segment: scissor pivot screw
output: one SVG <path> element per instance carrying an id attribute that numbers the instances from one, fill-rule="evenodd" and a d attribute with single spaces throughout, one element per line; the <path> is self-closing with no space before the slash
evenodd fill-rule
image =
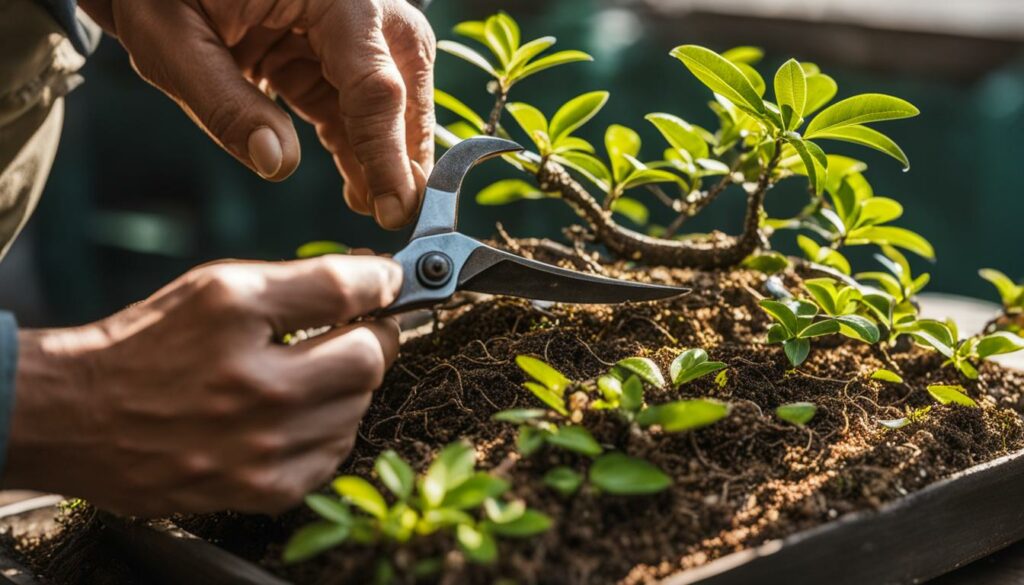
<path id="1" fill-rule="evenodd" d="M 417 266 L 417 274 L 418 278 L 423 285 L 432 288 L 438 288 L 444 285 L 450 280 L 453 269 L 453 262 L 446 254 L 439 252 L 431 252 L 420 257 Z"/>

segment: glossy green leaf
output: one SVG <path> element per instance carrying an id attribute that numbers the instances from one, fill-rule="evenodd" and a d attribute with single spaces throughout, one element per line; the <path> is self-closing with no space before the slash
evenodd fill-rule
<path id="1" fill-rule="evenodd" d="M 447 491 L 441 503 L 441 507 L 462 510 L 477 508 L 489 498 L 493 498 L 504 494 L 510 487 L 508 482 L 483 472 L 477 472 L 455 487 Z"/>
<path id="2" fill-rule="evenodd" d="M 514 53 L 519 48 L 520 34 L 518 26 L 507 14 L 499 13 L 490 17 L 485 21 L 484 34 L 485 42 L 499 60 L 503 67 L 507 66 L 511 60 Z"/>
<path id="3" fill-rule="evenodd" d="M 812 420 L 817 411 L 817 406 L 809 402 L 794 402 L 796 403 L 785 404 L 776 408 L 775 413 L 781 419 L 792 424 L 799 426 L 803 426 Z"/>
<path id="4" fill-rule="evenodd" d="M 320 494 L 311 494 L 306 496 L 304 500 L 307 506 L 317 513 L 321 518 L 338 524 L 351 525 L 353 520 L 351 511 L 347 504 L 337 499 Z"/>
<path id="5" fill-rule="evenodd" d="M 414 486 L 415 474 L 411 467 L 393 450 L 388 450 L 379 455 L 375 462 L 375 469 L 381 481 L 395 496 L 404 501 L 410 496 Z"/>
<path id="6" fill-rule="evenodd" d="M 900 203 L 892 199 L 884 197 L 872 197 L 857 203 L 858 210 L 856 227 L 868 226 L 882 224 L 892 221 L 901 217 L 903 213 L 903 208 Z M 903 268 L 901 274 L 909 274 L 909 268 Z"/>
<path id="7" fill-rule="evenodd" d="M 307 525 L 294 532 L 285 546 L 282 557 L 284 562 L 289 564 L 304 561 L 341 544 L 348 538 L 351 530 L 350 525 L 324 521 Z"/>
<path id="8" fill-rule="evenodd" d="M 450 111 L 469 123 L 478 131 L 482 131 L 486 124 L 484 120 L 468 106 L 450 94 L 439 89 L 435 89 L 434 94 L 435 104 Z"/>
<path id="9" fill-rule="evenodd" d="M 572 425 L 569 425 L 558 428 L 557 432 L 547 436 L 546 440 L 549 444 L 574 452 L 593 457 L 601 454 L 604 450 L 588 430 L 582 426 Z"/>
<path id="10" fill-rule="evenodd" d="M 639 135 L 631 129 L 622 125 L 612 124 L 605 132 L 605 144 L 612 167 L 612 176 L 615 182 L 619 182 L 625 179 L 634 169 L 633 165 L 628 158 L 637 156 L 641 147 L 641 140 Z"/>
<path id="11" fill-rule="evenodd" d="M 555 37 L 549 36 L 539 38 L 524 44 L 515 52 L 507 68 L 507 75 L 514 80 L 518 75 L 526 64 L 555 44 L 556 40 Z"/>
<path id="12" fill-rule="evenodd" d="M 482 44 L 486 44 L 485 25 L 485 21 L 467 21 L 456 24 L 453 28 L 453 32 L 476 41 Z"/>
<path id="13" fill-rule="evenodd" d="M 976 401 L 967 396 L 963 387 L 958 385 L 929 385 L 927 389 L 929 393 L 935 400 L 944 405 L 955 404 L 972 407 L 979 407 Z"/>
<path id="14" fill-rule="evenodd" d="M 533 61 L 521 69 L 517 77 L 517 81 L 521 80 L 553 67 L 576 62 L 593 61 L 593 57 L 588 54 L 581 51 L 572 50 L 557 52 Z"/>
<path id="15" fill-rule="evenodd" d="M 568 497 L 576 493 L 581 485 L 583 480 L 583 476 L 567 466 L 559 466 L 548 471 L 543 477 L 543 482 L 549 487 L 553 489 L 563 497 Z"/>
<path id="16" fill-rule="evenodd" d="M 637 423 L 645 427 L 656 425 L 660 426 L 666 432 L 684 432 L 710 425 L 729 415 L 730 408 L 728 404 L 710 399 L 688 399 L 652 406 L 645 409 L 637 416 Z"/>
<path id="17" fill-rule="evenodd" d="M 795 114 L 794 120 L 798 121 L 803 115 L 807 99 L 807 85 L 805 73 L 799 63 L 795 59 L 791 59 L 780 67 L 775 76 L 774 81 L 775 96 L 779 106 L 790 106 Z M 795 129 L 797 125 L 794 121 L 787 129 Z"/>
<path id="18" fill-rule="evenodd" d="M 517 519 L 506 522 L 500 523 L 495 522 L 487 524 L 489 529 L 500 536 L 512 538 L 525 538 L 537 535 L 549 530 L 553 523 L 550 517 L 536 510 L 530 509 L 526 509 Z"/>
<path id="19" fill-rule="evenodd" d="M 476 454 L 474 449 L 465 442 L 459 441 L 448 445 L 443 448 L 429 467 L 421 482 L 420 493 L 428 507 L 439 507 L 448 492 L 470 478 L 474 472 Z"/>
<path id="20" fill-rule="evenodd" d="M 814 138 L 820 133 L 826 131 L 833 131 L 838 128 L 874 122 L 906 118 L 915 116 L 920 113 L 918 109 L 907 101 L 895 97 L 882 94 L 861 94 L 840 101 L 826 108 L 811 121 L 806 130 L 805 134 L 806 138 Z"/>
<path id="21" fill-rule="evenodd" d="M 792 133 L 787 136 L 787 141 L 795 150 L 803 163 L 810 184 L 815 193 L 820 195 L 824 190 L 827 167 L 827 158 L 822 150 L 812 142 L 802 139 L 798 136 Z"/>
<path id="22" fill-rule="evenodd" d="M 904 151 L 890 138 L 884 134 L 867 126 L 857 125 L 849 125 L 818 131 L 815 135 L 815 139 L 833 139 L 868 147 L 888 155 L 900 162 L 904 171 L 908 171 L 910 167 L 910 162 Z"/>
<path id="23" fill-rule="evenodd" d="M 416 510 L 404 502 L 400 502 L 391 508 L 387 517 L 381 525 L 382 532 L 392 540 L 399 543 L 407 542 L 411 538 L 420 518 Z"/>
<path id="24" fill-rule="evenodd" d="M 573 383 L 561 373 L 545 362 L 539 359 L 525 355 L 518 355 L 516 358 L 516 363 L 524 372 L 560 397 L 564 395 L 565 390 Z"/>
<path id="25" fill-rule="evenodd" d="M 615 364 L 615 368 L 620 368 L 628 371 L 634 374 L 647 383 L 653 386 L 662 387 L 666 384 L 662 373 L 656 363 L 647 358 L 636 357 L 632 357 L 621 360 Z"/>
<path id="26" fill-rule="evenodd" d="M 565 404 L 564 396 L 558 394 L 541 384 L 533 382 L 525 382 L 524 386 L 529 390 L 540 400 L 546 405 L 559 414 L 563 416 L 568 416 L 569 414 Z"/>
<path id="27" fill-rule="evenodd" d="M 721 95 L 737 106 L 760 116 L 765 115 L 766 110 L 763 101 L 742 71 L 733 63 L 711 50 L 695 45 L 684 45 L 674 49 L 670 54 L 681 61 L 695 77 L 716 93 Z"/>
<path id="28" fill-rule="evenodd" d="M 481 205 L 491 206 L 496 205 L 504 205 L 523 200 L 537 200 L 549 197 L 533 185 L 520 179 L 505 179 L 496 182 L 483 189 L 476 195 L 476 202 Z"/>
<path id="29" fill-rule="evenodd" d="M 865 244 L 874 244 L 881 245 L 885 244 L 905 249 L 927 259 L 934 259 L 935 255 L 933 246 L 924 238 L 908 229 L 891 226 L 871 226 L 855 229 L 848 234 L 847 241 L 848 245 Z"/>
<path id="30" fill-rule="evenodd" d="M 902 377 L 896 373 L 890 370 L 882 368 L 873 372 L 871 376 L 872 379 L 890 383 L 899 384 L 903 383 L 904 381 Z"/>
<path id="31" fill-rule="evenodd" d="M 456 540 L 461 550 L 471 562 L 482 564 L 489 564 L 497 558 L 497 546 L 493 536 L 489 533 L 469 524 L 461 524 L 456 527 Z"/>
<path id="32" fill-rule="evenodd" d="M 352 251 L 350 247 L 340 243 L 331 241 L 314 241 L 302 245 L 297 250 L 295 255 L 299 258 L 310 258 L 322 256 L 330 254 L 348 254 Z"/>
<path id="33" fill-rule="evenodd" d="M 794 367 L 797 367 L 805 361 L 809 354 L 810 348 L 810 342 L 806 339 L 792 339 L 784 342 L 783 347 L 787 358 Z"/>
<path id="34" fill-rule="evenodd" d="M 610 184 L 612 181 L 611 173 L 606 165 L 595 157 L 589 154 L 580 152 L 563 152 L 554 156 L 553 160 L 562 164 L 579 173 L 585 178 L 596 186 L 603 192 L 607 193 L 610 189 Z"/>
<path id="35" fill-rule="evenodd" d="M 683 352 L 673 360 L 670 366 L 670 378 L 675 388 L 725 368 L 726 364 L 719 361 L 710 361 L 705 350 L 698 348 L 694 348 Z"/>
<path id="36" fill-rule="evenodd" d="M 769 251 L 769 252 L 754 254 L 746 258 L 741 264 L 743 267 L 758 271 L 770 275 L 775 274 L 784 270 L 789 266 L 789 262 L 787 258 L 779 252 Z"/>
<path id="37" fill-rule="evenodd" d="M 622 184 L 623 191 L 632 189 L 647 185 L 662 183 L 676 183 L 682 185 L 681 178 L 673 173 L 659 169 L 645 168 L 639 168 L 628 175 Z M 637 167 L 636 162 L 633 167 Z"/>
<path id="38" fill-rule="evenodd" d="M 769 299 L 759 301 L 759 305 L 782 326 L 790 336 L 795 335 L 800 329 L 796 316 L 791 308 L 785 304 L 781 302 Z"/>
<path id="39" fill-rule="evenodd" d="M 350 503 L 378 519 L 386 518 L 388 507 L 383 497 L 377 489 L 363 478 L 355 476 L 341 476 L 332 481 L 332 488 Z"/>
<path id="40" fill-rule="evenodd" d="M 539 133 L 547 137 L 549 128 L 547 119 L 542 112 L 529 104 L 518 102 L 507 104 L 506 108 L 526 134 L 532 138 Z M 549 136 L 547 141 L 551 142 Z"/>
<path id="41" fill-rule="evenodd" d="M 622 393 L 620 398 L 621 408 L 628 412 L 637 412 L 643 407 L 644 401 L 644 391 L 643 384 L 640 378 L 635 375 L 630 375 L 622 385 Z"/>
<path id="42" fill-rule="evenodd" d="M 498 412 L 492 416 L 492 420 L 502 422 L 520 424 L 544 418 L 547 413 L 547 411 L 541 409 L 527 408 L 511 409 Z"/>
<path id="43" fill-rule="evenodd" d="M 765 81 L 758 71 L 751 66 L 745 63 L 736 63 L 732 63 L 742 72 L 758 96 L 763 98 L 767 88 Z"/>
<path id="44" fill-rule="evenodd" d="M 982 269 L 978 271 L 981 277 L 995 286 L 1004 307 L 1010 308 L 1019 303 L 1024 303 L 1024 285 L 1019 285 L 1002 272 L 994 269 Z"/>
<path id="45" fill-rule="evenodd" d="M 493 65 L 482 55 L 478 52 L 458 42 L 447 40 L 442 40 L 437 42 L 437 49 L 462 59 L 483 70 L 493 77 L 498 78 L 500 75 Z"/>
<path id="46" fill-rule="evenodd" d="M 808 116 L 821 108 L 831 101 L 838 91 L 838 85 L 830 76 L 823 74 L 816 74 L 814 75 L 808 75 L 806 79 L 807 87 L 807 97 L 803 115 Z"/>
<path id="47" fill-rule="evenodd" d="M 671 114 L 659 113 L 651 113 L 644 118 L 651 122 L 673 148 L 683 150 L 690 154 L 694 159 L 709 157 L 709 148 L 707 143 L 696 128 L 687 122 Z"/>
<path id="48" fill-rule="evenodd" d="M 671 479 L 659 469 L 645 460 L 634 458 L 618 453 L 609 453 L 598 458 L 591 466 L 589 470 L 589 480 L 594 486 L 603 491 L 615 495 L 640 495 L 656 493 L 667 489 L 671 484 Z"/>
<path id="49" fill-rule="evenodd" d="M 568 136 L 596 115 L 608 101 L 609 93 L 605 91 L 595 91 L 578 96 L 564 104 L 552 118 L 549 128 L 549 134 L 553 144 L 557 144 L 562 139 Z"/>
<path id="50" fill-rule="evenodd" d="M 871 344 L 877 343 L 880 338 L 880 333 L 876 324 L 864 317 L 857 315 L 843 315 L 836 318 L 843 328 L 841 332 L 848 336 L 865 342 Z M 851 330 L 854 335 L 851 335 L 847 328 Z"/>
<path id="51" fill-rule="evenodd" d="M 807 326 L 797 334 L 797 337 L 804 340 L 837 333 L 841 330 L 841 324 L 835 319 L 826 319 Z"/>
<path id="52" fill-rule="evenodd" d="M 982 337 L 977 343 L 975 347 L 975 351 L 979 358 L 984 359 L 992 356 L 1013 353 L 1024 350 L 1024 339 L 1013 333 L 1009 332 L 1001 331 Z"/>
<path id="53" fill-rule="evenodd" d="M 612 211 L 622 215 L 627 218 L 632 222 L 640 226 L 646 225 L 649 218 L 649 210 L 644 204 L 637 200 L 632 198 L 619 196 L 621 197 L 616 198 L 612 205 Z"/>
<path id="54" fill-rule="evenodd" d="M 761 61 L 764 56 L 764 52 L 762 48 L 751 46 L 738 46 L 722 52 L 722 57 L 734 63 L 744 63 L 748 65 L 754 65 Z"/>
<path id="55" fill-rule="evenodd" d="M 524 457 L 528 457 L 534 453 L 542 447 L 549 433 L 546 431 L 529 426 L 524 425 L 519 428 L 516 441 L 516 447 Z"/>

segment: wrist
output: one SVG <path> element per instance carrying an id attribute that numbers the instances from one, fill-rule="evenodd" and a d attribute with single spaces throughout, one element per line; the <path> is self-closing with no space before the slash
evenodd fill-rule
<path id="1" fill-rule="evenodd" d="M 76 329 L 22 330 L 18 332 L 19 356 L 15 381 L 17 395 L 11 419 L 6 466 L 3 481 L 5 487 L 17 487 L 60 492 L 75 466 L 76 451 L 91 447 L 82 439 L 91 435 L 86 431 L 87 427 L 95 428 L 95 409 L 90 399 L 88 358 L 89 348 L 99 343 L 99 332 L 91 328 Z"/>

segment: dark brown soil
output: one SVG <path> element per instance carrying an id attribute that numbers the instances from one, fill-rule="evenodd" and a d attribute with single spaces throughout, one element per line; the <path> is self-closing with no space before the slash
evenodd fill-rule
<path id="1" fill-rule="evenodd" d="M 964 381 L 935 354 L 911 347 L 883 351 L 854 341 L 826 338 L 816 344 L 806 364 L 792 371 L 780 347 L 762 344 L 769 321 L 755 303 L 765 292 L 763 275 L 746 272 L 715 273 L 656 269 L 632 277 L 691 286 L 693 294 L 663 303 L 606 307 L 539 307 L 523 301 L 499 299 L 442 312 L 437 332 L 408 341 L 364 421 L 355 451 L 341 471 L 370 477 L 376 454 L 393 447 L 418 469 L 424 469 L 440 446 L 463 437 L 476 444 L 482 467 L 497 469 L 511 480 L 516 494 L 554 518 L 556 527 L 542 536 L 523 541 L 503 541 L 499 564 L 484 568 L 463 563 L 457 553 L 446 554 L 444 583 L 489 582 L 508 576 L 521 583 L 645 583 L 680 570 L 901 497 L 954 472 L 1023 448 L 1024 375 L 986 363 L 977 382 Z M 519 354 L 539 355 L 574 379 L 592 378 L 620 358 L 637 355 L 653 358 L 665 369 L 681 349 L 700 346 L 728 365 L 728 383 L 720 388 L 709 377 L 675 390 L 650 391 L 646 399 L 652 404 L 682 397 L 716 397 L 734 405 L 729 418 L 688 435 L 634 431 L 613 413 L 588 413 L 585 423 L 603 444 L 650 460 L 674 477 L 672 489 L 647 497 L 610 497 L 585 490 L 568 500 L 543 487 L 539 477 L 555 465 L 566 464 L 585 471 L 586 460 L 565 452 L 545 451 L 523 460 L 514 451 L 515 427 L 489 421 L 501 409 L 535 405 L 512 358 Z M 183 526 L 300 583 L 355 583 L 369 580 L 377 552 L 348 546 L 299 566 L 283 567 L 277 560 L 286 535 L 312 517 L 300 509 L 275 520 L 229 514 L 178 519 Z M 885 429 L 877 420 L 902 417 L 905 408 L 933 404 L 924 387 L 932 383 L 962 383 L 983 408 L 934 406 L 926 418 L 899 430 Z M 783 423 L 772 414 L 776 405 L 804 400 L 818 404 L 818 414 L 805 429 Z M 405 554 L 442 556 L 453 548 L 441 535 L 418 542 Z M 868 379 L 880 367 L 900 370 L 907 382 L 896 386 Z M 797 276 L 789 275 L 786 282 L 793 290 Z"/>

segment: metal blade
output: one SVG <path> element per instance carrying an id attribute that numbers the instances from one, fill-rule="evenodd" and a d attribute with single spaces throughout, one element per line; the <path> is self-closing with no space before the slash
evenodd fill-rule
<path id="1" fill-rule="evenodd" d="M 618 303 L 630 301 L 650 301 L 670 298 L 688 293 L 689 289 L 619 280 L 564 269 L 544 263 L 528 259 L 487 246 L 481 245 L 468 258 L 459 275 L 458 289 L 462 290 L 522 297 L 538 300 L 575 303 Z"/>

